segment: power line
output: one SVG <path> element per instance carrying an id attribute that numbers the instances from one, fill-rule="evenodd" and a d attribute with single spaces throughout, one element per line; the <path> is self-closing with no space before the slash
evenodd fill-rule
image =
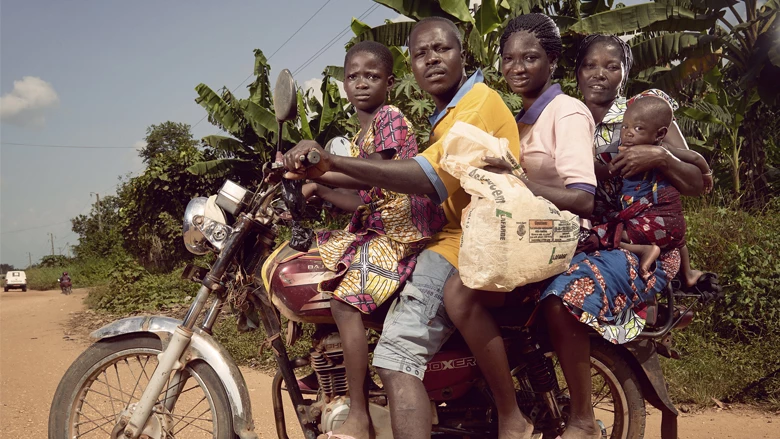
<path id="1" fill-rule="evenodd" d="M 19 146 L 43 147 L 52 148 L 65 148 L 88 149 L 137 149 L 132 146 L 125 147 L 119 146 L 95 146 L 73 145 L 62 145 L 40 144 L 21 143 L 13 142 L 0 142 L 2 145 Z"/>
<path id="2" fill-rule="evenodd" d="M 5 231 L 0 234 L 16 233 L 39 229 L 49 227 L 66 223 L 70 223 L 70 220 L 66 220 L 61 222 L 50 224 L 34 227 L 29 228 L 10 231 Z"/>
<path id="3" fill-rule="evenodd" d="M 351 29 L 351 25 L 340 32 L 313 55 L 293 72 L 293 76 L 299 73 L 308 66 L 326 51 L 331 47 L 341 38 L 348 33 Z M 360 20 L 365 18 L 379 8 L 379 4 L 373 4 L 362 14 L 357 18 Z"/>
<path id="4" fill-rule="evenodd" d="M 316 11 L 283 43 L 267 58 L 268 62 L 276 54 L 296 35 L 323 9 L 329 4 L 331 0 L 328 0 Z M 232 89 L 231 93 L 234 93 L 237 89 L 243 85 L 253 76 L 254 76 L 254 72 L 253 72 L 245 78 L 239 85 Z M 192 127 L 193 129 L 209 116 L 206 114 L 196 123 Z"/>

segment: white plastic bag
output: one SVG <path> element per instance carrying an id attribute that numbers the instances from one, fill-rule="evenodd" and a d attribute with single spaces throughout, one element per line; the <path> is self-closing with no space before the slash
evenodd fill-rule
<path id="1" fill-rule="evenodd" d="M 549 278 L 566 270 L 575 252 L 579 231 L 579 218 L 570 212 L 560 210 L 547 200 L 536 196 L 514 175 L 493 173 L 482 169 L 484 156 L 505 158 L 519 170 L 517 162 L 508 150 L 508 140 L 496 138 L 474 126 L 457 121 L 444 140 L 444 153 L 441 160 L 442 169 L 459 179 L 464 190 L 472 196 L 471 203 L 463 210 L 461 225 L 463 230 L 459 256 L 459 270 L 462 281 L 468 287 L 481 290 L 507 292 L 517 287 Z"/>

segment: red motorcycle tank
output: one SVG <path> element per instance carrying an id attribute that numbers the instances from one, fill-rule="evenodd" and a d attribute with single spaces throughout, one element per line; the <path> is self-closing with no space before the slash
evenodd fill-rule
<path id="1" fill-rule="evenodd" d="M 318 291 L 318 284 L 335 277 L 336 273 L 325 267 L 316 248 L 312 248 L 307 252 L 300 252 L 289 247 L 285 243 L 272 253 L 266 260 L 261 269 L 261 276 L 265 287 L 271 296 L 272 302 L 283 315 L 293 321 L 308 323 L 334 323 L 330 307 L 331 295 L 324 295 Z M 363 315 L 363 320 L 367 327 L 376 329 L 381 328 L 388 307 L 384 306 L 369 315 Z"/>

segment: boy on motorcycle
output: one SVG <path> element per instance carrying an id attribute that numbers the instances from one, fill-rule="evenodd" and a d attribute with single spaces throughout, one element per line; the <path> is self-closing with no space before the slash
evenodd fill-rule
<path id="1" fill-rule="evenodd" d="M 387 391 L 390 404 L 393 435 L 397 438 L 429 438 L 431 433 L 431 413 L 428 396 L 422 383 L 427 363 L 453 332 L 454 328 L 443 307 L 443 288 L 446 281 L 457 269 L 460 236 L 462 232 L 460 224 L 461 213 L 470 201 L 470 197 L 460 186 L 459 181 L 440 169 L 439 162 L 443 152 L 443 139 L 457 120 L 468 123 L 494 135 L 509 140 L 509 150 L 519 158 L 519 137 L 515 120 L 498 93 L 483 84 L 483 75 L 479 70 L 469 77 L 464 69 L 465 55 L 459 30 L 451 21 L 436 16 L 419 21 L 414 27 L 408 40 L 413 73 L 420 87 L 431 95 L 437 109 L 429 119 L 432 125 L 431 147 L 413 159 L 381 161 L 331 155 L 327 153 L 314 141 L 302 141 L 285 155 L 286 179 L 316 178 L 330 171 L 340 172 L 366 185 L 409 194 L 424 194 L 441 203 L 448 221 L 441 232 L 437 233 L 418 257 L 417 266 L 387 316 L 382 335 L 374 353 L 374 364 Z M 323 156 L 317 166 L 306 169 L 300 162 L 298 157 L 316 149 Z"/>
<path id="2" fill-rule="evenodd" d="M 337 277 L 321 282 L 318 287 L 319 291 L 331 295 L 331 310 L 341 335 L 350 399 L 350 409 L 346 421 L 332 432 L 327 432 L 328 437 L 368 439 L 370 428 L 366 382 L 368 349 L 362 315 L 373 312 L 395 293 L 399 286 L 407 280 L 416 262 L 416 257 L 431 237 L 440 230 L 446 220 L 443 210 L 425 196 L 400 194 L 356 183 L 354 179 L 338 172 L 326 172 L 314 182 L 304 186 L 304 195 L 315 194 L 338 207 L 355 213 L 346 229 L 317 233 L 317 244 L 323 263 L 328 269 L 337 273 Z M 344 84 L 348 99 L 355 108 L 361 127 L 351 144 L 352 156 L 384 163 L 411 158 L 418 153 L 414 130 L 398 108 L 384 104 L 389 91 L 394 82 L 392 54 L 387 47 L 372 41 L 356 43 L 346 54 Z M 320 183 L 358 190 L 358 194 L 339 192 Z"/>

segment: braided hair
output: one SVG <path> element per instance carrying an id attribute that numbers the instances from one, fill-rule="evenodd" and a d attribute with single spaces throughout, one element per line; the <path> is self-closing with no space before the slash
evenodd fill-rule
<path id="1" fill-rule="evenodd" d="M 369 53 L 374 55 L 378 59 L 386 73 L 389 76 L 393 75 L 394 60 L 392 54 L 388 48 L 382 44 L 374 41 L 361 41 L 351 47 L 346 54 L 344 64 L 347 65 L 352 57 L 353 56 L 358 53 Z"/>
<path id="2" fill-rule="evenodd" d="M 552 19 L 546 15 L 539 13 L 532 13 L 518 16 L 510 20 L 500 39 L 500 53 L 503 53 L 505 45 L 512 34 L 522 31 L 526 31 L 532 34 L 538 39 L 541 46 L 549 56 L 554 55 L 558 58 L 562 52 L 562 43 L 560 33 L 558 27 Z"/>
<path id="3" fill-rule="evenodd" d="M 575 75 L 579 85 L 579 72 L 585 57 L 591 46 L 601 43 L 617 45 L 621 52 L 621 62 L 624 69 L 624 73 L 620 87 L 620 90 L 624 89 L 627 83 L 628 75 L 633 63 L 633 57 L 630 46 L 623 40 L 615 35 L 596 34 L 592 34 L 585 37 L 580 44 L 576 58 L 575 65 Z"/>
<path id="4" fill-rule="evenodd" d="M 427 23 L 437 23 L 441 24 L 446 28 L 448 28 L 456 38 L 458 45 L 458 50 L 463 50 L 463 36 L 455 23 L 448 19 L 443 17 L 431 16 L 422 19 L 413 25 L 407 41 L 407 48 L 410 44 L 414 34 L 418 28 Z"/>

